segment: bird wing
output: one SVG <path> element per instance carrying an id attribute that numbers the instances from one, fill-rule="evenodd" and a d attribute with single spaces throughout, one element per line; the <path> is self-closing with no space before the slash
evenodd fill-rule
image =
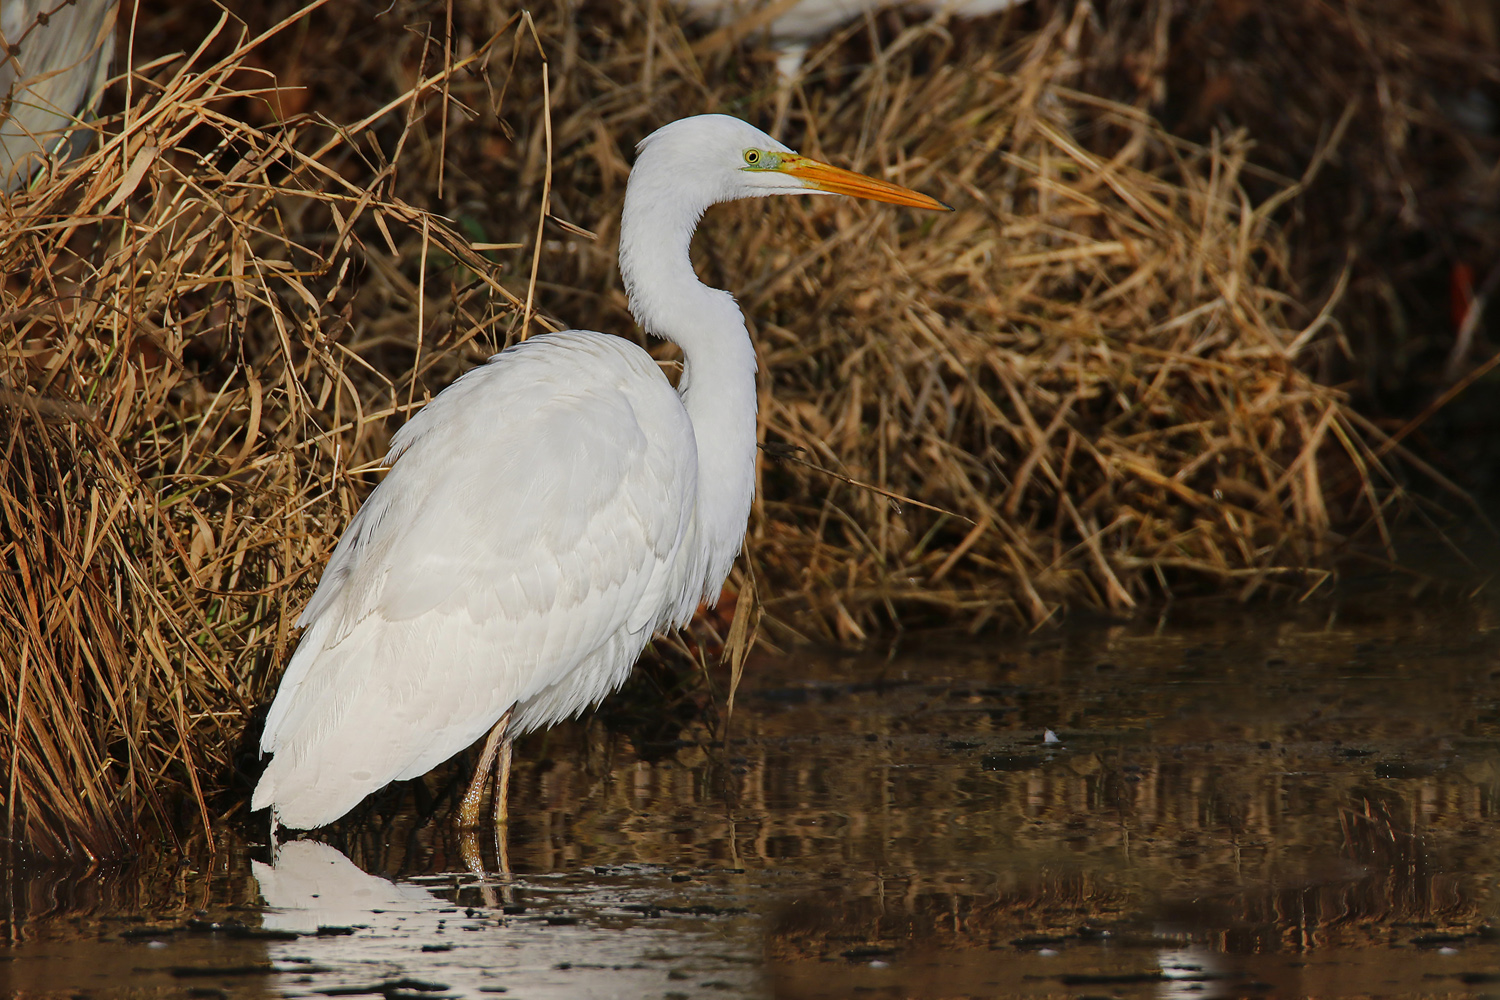
<path id="1" fill-rule="evenodd" d="M 673 569 L 692 516 L 697 481 L 693 428 L 676 394 L 650 357 L 630 342 L 600 334 L 572 332 L 537 337 L 498 355 L 439 394 L 392 439 L 393 468 L 351 522 L 299 624 L 308 626 L 267 718 L 261 749 L 276 754 L 254 798 L 277 805 L 287 825 L 298 825 L 288 802 L 293 794 L 327 799 L 334 787 L 360 788 L 349 805 L 393 778 L 421 773 L 472 743 L 508 708 L 549 687 L 608 647 L 632 658 L 646 639 L 621 645 L 617 633 L 657 626 L 680 605 Z"/>

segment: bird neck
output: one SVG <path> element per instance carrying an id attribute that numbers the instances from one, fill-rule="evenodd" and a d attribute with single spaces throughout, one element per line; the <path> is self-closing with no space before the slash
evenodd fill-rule
<path id="1" fill-rule="evenodd" d="M 627 193 L 621 225 L 620 268 L 634 317 L 649 334 L 673 341 L 682 349 L 684 369 L 678 390 L 693 426 L 697 449 L 697 485 L 696 528 L 707 549 L 704 584 L 706 598 L 714 600 L 742 544 L 754 488 L 756 436 L 756 358 L 741 311 L 730 294 L 703 284 L 694 273 L 689 255 L 690 242 L 703 208 L 684 202 L 680 191 L 643 189 L 634 175 Z"/>

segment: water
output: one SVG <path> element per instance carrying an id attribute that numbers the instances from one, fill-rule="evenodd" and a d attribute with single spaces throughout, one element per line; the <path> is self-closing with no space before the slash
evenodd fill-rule
<path id="1" fill-rule="evenodd" d="M 473 874 L 444 817 L 462 774 L 393 792 L 318 842 L 285 844 L 274 863 L 263 846 L 239 843 L 215 855 L 151 856 L 114 871 L 18 873 L 6 882 L 0 991 L 24 997 L 222 997 L 377 995 L 411 997 L 1025 997 L 1500 996 L 1500 826 L 1500 640 L 1481 609 L 1354 599 L 1292 614 L 1175 611 L 1165 623 L 1082 627 L 972 646 L 911 639 L 890 656 L 759 656 L 739 693 L 726 748 L 692 707 L 645 697 L 523 745 L 513 786 L 510 876 Z M 483 867 L 495 869 L 495 846 L 481 844 Z"/>

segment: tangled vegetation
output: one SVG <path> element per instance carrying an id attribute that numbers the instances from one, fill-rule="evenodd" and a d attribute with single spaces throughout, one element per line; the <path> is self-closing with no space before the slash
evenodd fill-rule
<path id="1" fill-rule="evenodd" d="M 1336 126 L 1296 178 L 1252 165 L 1253 137 L 1238 130 L 1195 144 L 1168 133 L 1139 102 L 1078 88 L 1101 25 L 1083 4 L 1041 2 L 964 25 L 893 13 L 853 25 L 812 52 L 803 81 L 786 87 L 751 39 L 675 22 L 671 7 L 646 0 L 524 12 L 489 3 L 269 3 L 246 24 L 210 5 L 185 5 L 123 25 L 135 67 L 113 86 L 93 152 L 0 201 L 0 414 L 7 448 L 0 474 L 0 678 L 9 842 L 49 856 L 127 852 L 145 820 L 169 835 L 245 807 L 230 787 L 246 722 L 268 699 L 295 638 L 293 624 L 342 528 L 374 483 L 388 437 L 408 414 L 469 366 L 525 334 L 573 325 L 636 336 L 613 263 L 617 216 L 634 143 L 666 120 L 719 110 L 775 127 L 801 151 L 931 192 L 959 209 L 940 219 L 835 199 L 788 199 L 716 209 L 695 252 L 706 280 L 736 292 L 750 319 L 762 370 L 761 483 L 735 591 L 755 580 L 770 637 L 854 639 L 918 623 L 1039 625 L 1071 605 L 1126 610 L 1183 589 L 1315 589 L 1351 536 L 1379 540 L 1401 492 L 1382 463 L 1392 443 L 1309 371 L 1329 345 L 1338 293 L 1310 302 L 1296 284 L 1281 220 L 1342 141 Z"/>

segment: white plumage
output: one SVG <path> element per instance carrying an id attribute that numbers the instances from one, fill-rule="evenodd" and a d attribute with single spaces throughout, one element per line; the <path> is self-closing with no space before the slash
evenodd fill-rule
<path id="1" fill-rule="evenodd" d="M 0 106 L 0 191 L 11 191 L 25 183 L 42 165 L 44 159 L 61 150 L 69 131 L 99 98 L 114 54 L 114 28 L 119 0 L 0 0 Z M 64 153 L 75 153 L 91 135 L 84 131 Z"/>
<path id="2" fill-rule="evenodd" d="M 1001 12 L 1026 0 L 677 0 L 680 4 L 696 14 L 711 16 L 720 23 L 730 23 L 739 18 L 749 17 L 764 11 L 774 15 L 770 20 L 771 35 L 776 42 L 791 41 L 810 43 L 839 25 L 884 8 L 908 7 L 927 12 L 970 18 Z"/>
<path id="3" fill-rule="evenodd" d="M 479 739 L 512 704 L 532 708 L 511 722 L 518 733 L 575 714 L 618 686 L 654 629 L 692 613 L 706 585 L 677 557 L 692 514 L 696 475 L 693 430 L 675 392 L 647 354 L 621 338 L 571 331 L 527 341 L 464 376 L 415 416 L 392 440 L 391 472 L 350 524 L 299 624 L 307 627 L 266 723 L 262 749 L 276 754 L 256 792 L 256 806 L 276 802 L 282 823 L 298 827 L 326 823 L 390 780 L 418 776 Z M 572 664 L 569 686 L 556 685 L 558 664 Z"/>
<path id="4" fill-rule="evenodd" d="M 623 339 L 583 330 L 542 335 L 508 349 L 446 388 L 394 436 L 387 462 L 392 469 L 348 526 L 299 625 L 306 627 L 267 718 L 260 748 L 273 755 L 253 795 L 253 808 L 272 807 L 277 822 L 301 829 L 331 822 L 388 781 L 415 777 L 471 745 L 510 713 L 505 739 L 588 709 L 620 685 L 655 630 L 685 624 L 701 600 L 715 601 L 740 546 L 753 493 L 756 413 L 755 359 L 741 313 L 730 295 L 698 282 L 687 253 L 692 232 L 706 207 L 733 198 L 796 192 L 841 193 L 933 208 L 946 207 L 920 194 L 801 158 L 751 125 L 714 114 L 675 122 L 644 140 L 629 183 L 621 226 L 621 268 L 634 315 L 648 332 L 675 341 L 684 352 L 684 374 L 675 390 L 646 351 Z"/>
<path id="5" fill-rule="evenodd" d="M 1026 0 L 677 0 L 691 13 L 725 26 L 742 20 L 752 23 L 767 22 L 771 43 L 778 52 L 777 68 L 784 81 L 796 78 L 810 46 L 840 25 L 885 8 L 907 7 L 941 16 L 975 18 L 1004 11 Z"/>

